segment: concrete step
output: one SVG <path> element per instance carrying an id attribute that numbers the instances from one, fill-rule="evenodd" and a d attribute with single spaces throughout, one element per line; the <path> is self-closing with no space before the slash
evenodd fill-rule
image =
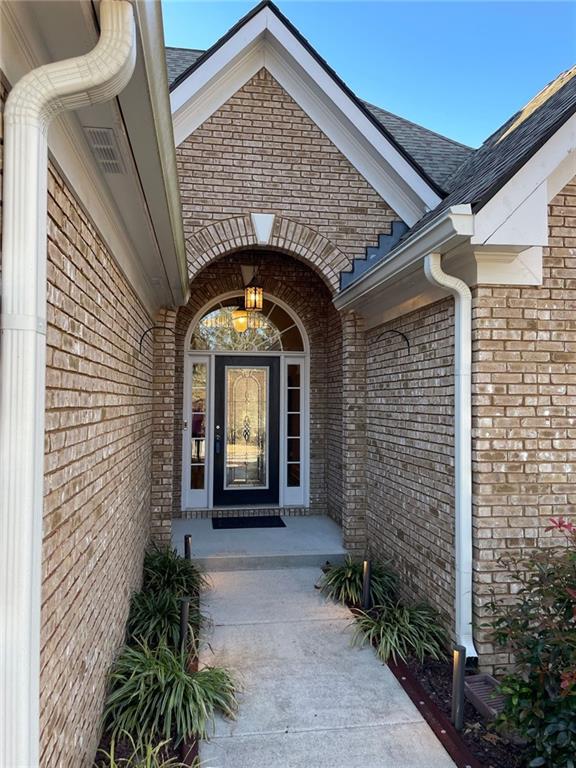
<path id="1" fill-rule="evenodd" d="M 332 564 L 342 564 L 345 559 L 345 553 L 319 553 L 317 554 L 273 554 L 258 556 L 222 556 L 194 557 L 194 561 L 203 571 L 267 570 L 308 567 L 322 567 L 328 562 Z"/>
<path id="2" fill-rule="evenodd" d="M 285 528 L 262 528 L 213 530 L 211 519 L 187 520 L 173 520 L 172 529 L 173 547 L 183 555 L 185 534 L 192 534 L 192 553 L 194 561 L 206 571 L 269 570 L 286 568 L 321 567 L 327 562 L 334 564 L 343 563 L 347 552 L 342 545 L 341 530 L 335 522 L 325 516 L 285 516 Z"/>

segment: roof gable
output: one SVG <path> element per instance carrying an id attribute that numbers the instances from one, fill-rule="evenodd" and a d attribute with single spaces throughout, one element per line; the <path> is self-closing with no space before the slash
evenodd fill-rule
<path id="1" fill-rule="evenodd" d="M 442 191 L 391 133 L 347 87 L 319 56 L 274 5 L 266 0 L 245 17 L 208 51 L 193 60 L 190 66 L 177 77 L 172 87 L 171 100 L 175 137 L 177 146 L 264 66 L 372 186 L 410 226 L 441 201 Z M 177 56 L 172 53 L 172 64 Z"/>
<path id="2" fill-rule="evenodd" d="M 407 154 L 411 156 L 439 188 L 449 192 L 448 181 L 462 164 L 474 152 L 472 148 L 441 135 L 415 123 L 367 102 L 362 102 L 377 120 L 394 138 Z M 166 47 L 165 52 L 166 64 L 170 89 L 173 90 L 177 82 L 198 60 L 207 51 Z"/>

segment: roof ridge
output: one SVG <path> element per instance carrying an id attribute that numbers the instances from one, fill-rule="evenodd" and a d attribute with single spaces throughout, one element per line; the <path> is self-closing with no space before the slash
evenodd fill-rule
<path id="1" fill-rule="evenodd" d="M 165 50 L 173 50 L 186 51 L 198 53 L 206 53 L 205 49 L 189 48 L 190 47 L 173 46 L 166 45 L 164 46 Z"/>
<path id="2" fill-rule="evenodd" d="M 442 139 L 462 148 L 471 150 L 472 152 L 476 150 L 476 148 L 458 141 L 416 122 L 384 108 L 367 101 L 362 100 L 368 107 L 376 109 L 386 113 L 404 121 L 415 127 L 428 132 Z"/>

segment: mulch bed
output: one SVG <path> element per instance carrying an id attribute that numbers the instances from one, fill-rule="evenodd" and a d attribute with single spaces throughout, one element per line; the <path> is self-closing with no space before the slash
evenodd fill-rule
<path id="1" fill-rule="evenodd" d="M 168 744 L 162 755 L 165 760 L 174 759 L 179 763 L 192 766 L 194 761 L 198 756 L 198 746 L 195 741 L 190 744 L 186 744 L 182 753 L 180 747 L 175 748 Z M 115 746 L 115 759 L 126 759 L 132 756 L 133 749 L 128 740 L 119 740 Z M 110 751 L 110 734 L 103 734 L 99 747 L 99 751 L 96 760 L 96 765 L 99 765 L 101 758 L 104 766 L 108 765 L 105 759 L 102 759 L 102 755 Z"/>
<path id="2" fill-rule="evenodd" d="M 466 702 L 464 712 L 464 728 L 460 735 L 461 739 L 472 754 L 484 768 L 525 768 L 527 762 L 520 747 L 507 741 L 482 719 L 471 704 Z M 452 670 L 450 662 L 427 660 L 422 664 L 411 659 L 407 666 L 438 709 L 450 718 L 451 712 Z"/>

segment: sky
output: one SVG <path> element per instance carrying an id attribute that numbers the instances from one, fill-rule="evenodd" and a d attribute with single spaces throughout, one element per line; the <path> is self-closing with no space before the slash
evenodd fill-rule
<path id="1" fill-rule="evenodd" d="M 558 74 L 576 64 L 576 0 L 560 2 L 514 1 L 507 2 L 455 0 L 443 2 L 385 2 L 381 0 L 276 0 L 276 4 L 355 93 L 363 99 L 463 143 L 476 147 Z M 258 2 L 242 0 L 162 0 L 166 46 L 204 49 L 210 46 Z"/>

